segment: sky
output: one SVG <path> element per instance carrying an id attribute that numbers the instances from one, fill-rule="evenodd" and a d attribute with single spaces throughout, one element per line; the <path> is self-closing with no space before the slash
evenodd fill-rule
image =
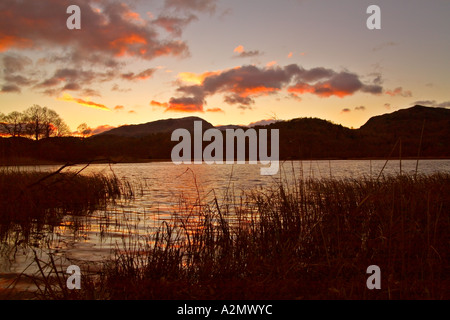
<path id="1" fill-rule="evenodd" d="M 316 117 L 357 129 L 371 117 L 420 104 L 432 107 L 450 107 L 450 64 L 448 58 L 450 51 L 450 0 L 419 1 L 415 0 L 277 0 L 67 0 L 1 0 L 0 5 L 0 112 L 22 111 L 35 104 L 55 110 L 74 132 L 82 122 L 99 132 L 108 128 L 128 124 L 138 124 L 162 119 L 198 116 L 216 125 L 246 125 L 268 119 L 287 120 L 302 117 Z M 381 9 L 381 29 L 370 30 L 366 23 L 370 16 L 366 8 L 375 4 Z M 81 13 L 81 29 L 68 29 L 67 20 L 72 16 L 66 9 L 71 5 L 79 6 Z"/>

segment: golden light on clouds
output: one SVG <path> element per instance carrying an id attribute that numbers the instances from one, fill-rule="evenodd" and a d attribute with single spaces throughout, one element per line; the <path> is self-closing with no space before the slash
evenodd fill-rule
<path id="1" fill-rule="evenodd" d="M 74 102 L 83 106 L 97 109 L 105 111 L 111 111 L 109 108 L 102 104 L 97 103 L 87 100 L 72 97 L 70 94 L 64 93 L 62 97 L 57 98 L 57 100 L 69 102 Z"/>

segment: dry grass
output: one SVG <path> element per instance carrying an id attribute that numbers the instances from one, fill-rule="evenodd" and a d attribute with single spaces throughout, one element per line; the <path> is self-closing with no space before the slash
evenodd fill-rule
<path id="1" fill-rule="evenodd" d="M 450 277 L 449 266 L 450 229 L 450 174 L 436 174 L 429 176 L 405 176 L 389 177 L 378 180 L 367 179 L 349 180 L 302 180 L 294 185 L 280 184 L 271 189 L 256 190 L 245 195 L 225 199 L 221 205 L 216 197 L 210 202 L 184 203 L 182 216 L 172 224 L 164 223 L 159 231 L 138 242 L 127 243 L 125 250 L 118 250 L 114 259 L 105 263 L 99 277 L 85 278 L 82 290 L 71 293 L 70 298 L 81 299 L 341 299 L 450 299 Z M 366 285 L 368 265 L 378 265 L 381 269 L 382 290 L 368 290 Z M 69 298 L 55 293 L 43 298 Z"/>
<path id="2" fill-rule="evenodd" d="M 122 182 L 115 176 L 109 176 L 97 174 L 88 176 L 79 174 L 79 172 L 63 172 L 59 170 L 53 173 L 42 172 L 24 171 L 17 169 L 1 169 L 0 174 L 0 239 L 4 240 L 13 230 L 20 233 L 23 241 L 27 241 L 31 232 L 36 232 L 44 226 L 54 226 L 59 224 L 63 216 L 68 214 L 76 216 L 89 214 L 100 208 L 104 208 L 108 201 L 113 201 L 121 197 L 132 197 L 133 189 L 127 184 Z"/>

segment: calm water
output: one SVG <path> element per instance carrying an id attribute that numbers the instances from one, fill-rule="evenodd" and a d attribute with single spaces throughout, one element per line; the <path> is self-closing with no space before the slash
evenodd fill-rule
<path id="1" fill-rule="evenodd" d="M 192 210 L 192 204 L 199 196 L 204 202 L 215 195 L 224 202 L 226 194 L 240 195 L 249 190 L 272 185 L 281 180 L 291 182 L 301 178 L 356 178 L 365 176 L 376 178 L 386 164 L 386 160 L 352 160 L 334 161 L 297 161 L 281 163 L 279 174 L 275 176 L 260 176 L 260 165 L 185 165 L 177 166 L 169 162 L 149 163 L 142 164 L 92 165 L 85 169 L 84 173 L 100 172 L 107 174 L 114 174 L 120 178 L 125 178 L 138 189 L 135 200 L 129 201 L 121 201 L 108 207 L 107 212 L 99 211 L 88 217 L 81 218 L 67 217 L 60 226 L 56 227 L 51 234 L 39 234 L 34 237 L 32 243 L 36 248 L 48 246 L 68 263 L 75 264 L 85 261 L 98 262 L 110 257 L 112 250 L 121 247 L 125 241 L 150 233 L 160 226 L 163 221 L 169 221 L 178 215 L 186 214 L 186 210 Z M 37 270 L 33 265 L 29 266 L 34 256 L 26 246 L 17 246 L 11 242 L 2 244 L 0 251 L 0 273 L 20 273 L 26 269 L 25 273 L 33 273 Z M 450 160 L 420 160 L 418 169 L 418 173 L 429 174 L 436 172 L 450 172 Z M 383 171 L 384 175 L 403 173 L 414 173 L 416 169 L 416 161 L 410 160 L 400 162 L 392 160 L 388 162 Z M 58 166 L 40 166 L 38 167 L 22 167 L 23 170 L 32 170 L 51 171 L 56 170 Z M 67 169 L 71 171 L 80 170 L 81 166 Z M 187 205 L 182 199 L 193 202 Z"/>

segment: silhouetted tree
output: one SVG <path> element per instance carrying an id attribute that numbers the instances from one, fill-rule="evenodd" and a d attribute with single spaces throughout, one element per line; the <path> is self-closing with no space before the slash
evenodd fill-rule
<path id="1" fill-rule="evenodd" d="M 0 114 L 0 123 L 2 130 L 3 133 L 10 135 L 13 137 L 19 137 L 25 134 L 25 130 L 26 120 L 24 114 L 16 111 L 9 113 L 8 115 Z"/>
<path id="2" fill-rule="evenodd" d="M 68 127 L 56 112 L 46 107 L 42 107 L 38 105 L 34 105 L 23 112 L 27 121 L 27 133 L 31 136 L 36 140 L 38 140 L 42 137 L 48 138 L 52 136 L 60 136 L 67 135 L 70 131 Z"/>
<path id="3" fill-rule="evenodd" d="M 85 138 L 90 135 L 91 135 L 92 131 L 92 129 L 88 127 L 89 126 L 85 123 L 81 123 L 77 128 L 78 133 L 80 134 Z"/>

